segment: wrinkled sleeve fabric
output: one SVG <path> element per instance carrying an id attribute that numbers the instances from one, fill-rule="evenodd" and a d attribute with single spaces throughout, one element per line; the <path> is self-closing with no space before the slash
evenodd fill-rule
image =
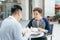
<path id="1" fill-rule="evenodd" d="M 14 34 L 14 40 L 28 40 L 28 39 L 30 35 L 27 35 L 27 34 L 24 36 L 22 36 L 22 30 L 23 30 L 21 25 L 19 23 L 14 25 L 17 27 L 15 27 L 13 32 Z"/>

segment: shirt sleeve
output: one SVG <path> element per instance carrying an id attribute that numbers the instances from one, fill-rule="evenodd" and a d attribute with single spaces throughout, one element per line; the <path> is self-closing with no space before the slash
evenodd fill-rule
<path id="1" fill-rule="evenodd" d="M 50 24 L 48 20 L 49 19 L 43 18 L 43 20 L 44 20 L 46 25 L 45 27 L 46 31 L 47 29 L 49 34 L 50 30 Z"/>
<path id="2" fill-rule="evenodd" d="M 28 40 L 29 35 L 22 36 L 22 26 L 20 24 L 16 24 L 14 30 L 14 40 Z"/>

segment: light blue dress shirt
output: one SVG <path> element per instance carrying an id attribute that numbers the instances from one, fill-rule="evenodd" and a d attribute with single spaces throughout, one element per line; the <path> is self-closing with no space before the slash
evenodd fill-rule
<path id="1" fill-rule="evenodd" d="M 0 40 L 28 40 L 28 39 L 30 35 L 28 35 L 22 36 L 22 29 L 23 31 L 21 24 L 19 22 L 18 23 L 14 17 L 10 16 L 11 17 L 6 18 L 2 23 L 0 30 Z"/>

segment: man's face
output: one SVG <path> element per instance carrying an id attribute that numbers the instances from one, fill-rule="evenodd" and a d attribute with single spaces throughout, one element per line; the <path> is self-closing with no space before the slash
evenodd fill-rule
<path id="1" fill-rule="evenodd" d="M 39 20 L 41 16 L 41 15 L 38 11 L 34 11 L 34 18 L 37 20 Z"/>

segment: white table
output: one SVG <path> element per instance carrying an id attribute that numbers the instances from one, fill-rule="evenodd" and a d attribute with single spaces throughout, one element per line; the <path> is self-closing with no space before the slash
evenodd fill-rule
<path id="1" fill-rule="evenodd" d="M 29 40 L 31 40 L 31 38 L 36 38 L 44 36 L 44 33 L 42 32 L 41 31 L 39 35 L 34 35 L 40 32 L 31 32 L 31 36 L 30 36 Z M 35 30 L 36 30 L 36 29 L 35 28 Z"/>

